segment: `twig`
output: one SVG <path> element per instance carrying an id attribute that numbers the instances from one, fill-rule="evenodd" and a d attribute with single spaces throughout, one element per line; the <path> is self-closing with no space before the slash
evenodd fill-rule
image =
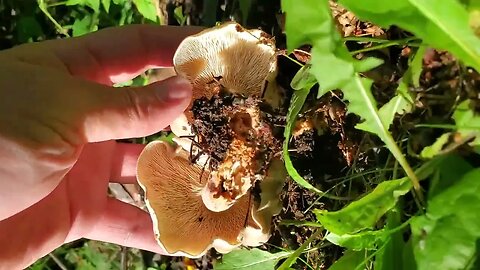
<path id="1" fill-rule="evenodd" d="M 120 260 L 121 268 L 119 269 L 123 270 L 127 270 L 128 260 L 127 251 L 128 253 L 128 248 L 124 246 L 121 246 L 121 256 Z"/>
<path id="2" fill-rule="evenodd" d="M 49 253 L 48 256 L 63 270 L 68 270 L 68 268 L 64 265 L 60 259 L 56 257 L 53 253 Z"/>

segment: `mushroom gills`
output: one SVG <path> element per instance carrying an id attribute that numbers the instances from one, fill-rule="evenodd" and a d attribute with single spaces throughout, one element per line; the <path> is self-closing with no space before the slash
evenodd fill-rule
<path id="1" fill-rule="evenodd" d="M 175 149 L 167 143 L 157 141 L 148 144 L 141 154 L 138 163 L 137 177 L 140 185 L 145 190 L 145 201 L 153 220 L 156 239 L 160 246 L 170 255 L 177 256 L 198 257 L 204 255 L 206 251 L 213 247 L 219 252 L 226 253 L 241 245 L 258 246 L 268 240 L 271 217 L 266 217 L 257 211 L 258 203 L 251 199 L 250 194 L 241 198 L 232 207 L 225 211 L 217 212 L 210 211 L 203 203 L 198 190 L 202 187 L 201 170 L 198 165 L 191 164 L 187 159 L 187 152 L 182 149 Z"/>

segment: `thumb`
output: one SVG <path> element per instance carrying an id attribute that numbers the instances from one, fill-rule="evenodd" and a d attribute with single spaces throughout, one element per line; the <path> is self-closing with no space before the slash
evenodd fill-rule
<path id="1" fill-rule="evenodd" d="M 187 108 L 191 100 L 192 92 L 190 83 L 186 80 L 179 77 L 173 77 L 162 81 L 153 83 L 143 87 L 128 87 L 109 89 L 100 93 L 92 93 L 96 101 L 86 114 L 84 124 L 84 136 L 88 142 L 94 142 L 118 139 L 142 137 L 150 135 L 161 130 L 167 126 Z"/>

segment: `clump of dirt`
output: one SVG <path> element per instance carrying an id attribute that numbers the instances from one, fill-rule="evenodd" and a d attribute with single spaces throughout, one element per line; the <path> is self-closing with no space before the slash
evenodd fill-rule
<path id="1" fill-rule="evenodd" d="M 192 107 L 192 111 L 194 119 L 192 126 L 193 130 L 199 137 L 199 146 L 203 152 L 207 154 L 211 159 L 209 163 L 210 170 L 215 170 L 220 162 L 224 160 L 228 149 L 233 139 L 233 135 L 230 128 L 228 115 L 223 112 L 224 107 L 232 107 L 234 98 L 232 95 L 217 95 L 211 98 L 204 97 L 194 100 Z"/>
<path id="2" fill-rule="evenodd" d="M 262 113 L 261 108 L 269 107 L 261 98 L 253 96 L 246 97 L 238 94 L 229 93 L 227 89 L 221 88 L 219 92 L 211 97 L 202 97 L 194 101 L 192 106 L 193 120 L 193 129 L 198 138 L 197 146 L 210 157 L 209 165 L 210 176 L 208 186 L 214 198 L 222 197 L 230 201 L 246 193 L 257 181 L 263 179 L 273 157 L 279 155 L 281 151 L 281 142 L 274 134 L 274 124 L 268 113 Z"/>

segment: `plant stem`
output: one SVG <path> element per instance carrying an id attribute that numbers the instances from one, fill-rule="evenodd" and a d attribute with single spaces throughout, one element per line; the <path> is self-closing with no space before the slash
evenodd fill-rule
<path id="1" fill-rule="evenodd" d="M 45 4 L 44 0 L 38 0 L 37 2 L 40 9 L 44 14 L 54 25 L 59 33 L 65 35 L 66 37 L 70 37 L 70 36 L 66 30 L 57 22 L 49 12 L 47 9 L 47 5 Z"/>
<path id="2" fill-rule="evenodd" d="M 284 54 L 285 57 L 295 63 L 302 67 L 304 66 L 303 64 L 295 59 L 294 59 L 288 55 L 286 54 Z"/>
<path id="3" fill-rule="evenodd" d="M 69 1 L 62 1 L 53 3 L 47 5 L 48 9 L 50 7 L 54 7 L 64 5 Z"/>
<path id="4" fill-rule="evenodd" d="M 68 268 L 62 263 L 60 259 L 56 257 L 53 253 L 49 253 L 48 255 L 57 265 L 60 269 L 64 270 L 68 270 Z"/>
<path id="5" fill-rule="evenodd" d="M 303 252 L 308 246 L 313 241 L 322 233 L 323 229 L 318 229 L 294 252 L 276 269 L 279 270 L 285 270 L 290 269 L 290 267 Z"/>
<path id="6" fill-rule="evenodd" d="M 391 41 L 387 42 L 381 43 L 378 45 L 357 50 L 353 51 L 350 52 L 351 55 L 353 55 L 370 51 L 378 50 L 386 48 L 392 46 L 406 45 L 413 46 L 419 46 L 419 44 L 415 43 L 408 43 L 413 39 L 404 39 L 402 40 Z"/>

